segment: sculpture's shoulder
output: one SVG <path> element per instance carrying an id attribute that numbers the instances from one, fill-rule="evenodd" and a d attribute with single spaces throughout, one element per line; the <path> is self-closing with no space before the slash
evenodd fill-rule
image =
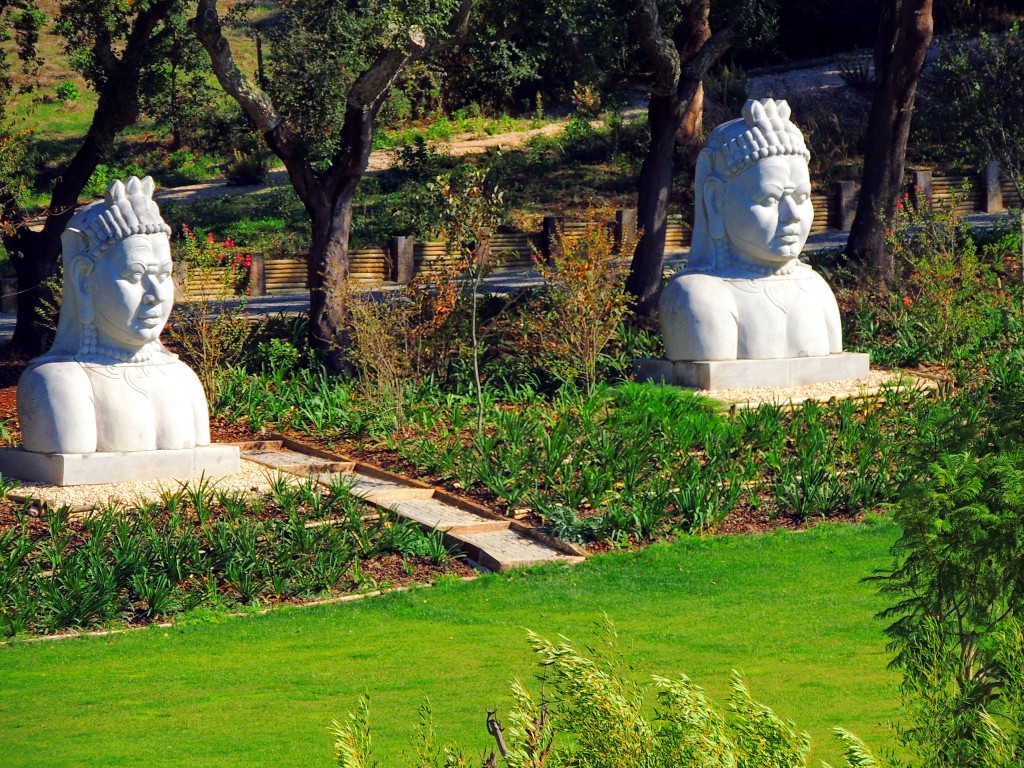
<path id="1" fill-rule="evenodd" d="M 31 362 L 26 368 L 19 379 L 18 388 L 19 405 L 23 396 L 42 394 L 71 398 L 68 407 L 80 398 L 91 400 L 91 386 L 86 373 L 80 364 L 72 359 L 53 358 L 41 357 Z"/>
<path id="2" fill-rule="evenodd" d="M 166 360 L 161 362 L 160 365 L 163 374 L 168 377 L 173 381 L 189 387 L 201 387 L 200 381 L 197 375 L 191 367 L 175 356 L 169 356 Z"/>
<path id="3" fill-rule="evenodd" d="M 728 281 L 710 273 L 685 271 L 673 277 L 663 289 L 659 304 L 659 316 L 667 360 L 712 360 L 735 359 L 737 355 L 738 335 L 736 295 Z"/>
<path id="4" fill-rule="evenodd" d="M 31 363 L 22 374 L 17 388 L 17 407 L 25 448 L 30 451 L 49 453 L 60 452 L 70 453 L 91 452 L 96 450 L 96 421 L 92 387 L 87 375 L 80 364 L 73 360 L 42 357 Z"/>
<path id="5" fill-rule="evenodd" d="M 677 312 L 712 310 L 731 312 L 733 303 L 732 299 L 733 293 L 728 282 L 721 277 L 707 272 L 683 271 L 673 276 L 663 289 L 660 302 L 662 311 Z"/>

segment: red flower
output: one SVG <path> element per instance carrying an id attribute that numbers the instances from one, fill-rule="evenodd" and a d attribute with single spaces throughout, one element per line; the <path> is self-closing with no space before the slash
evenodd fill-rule
<path id="1" fill-rule="evenodd" d="M 207 241 L 211 244 L 215 243 L 215 238 L 212 232 L 208 232 L 207 235 Z"/>
<path id="2" fill-rule="evenodd" d="M 225 248 L 230 248 L 234 247 L 235 243 L 234 242 L 231 238 L 226 238 L 223 244 Z"/>
<path id="3" fill-rule="evenodd" d="M 913 301 L 909 296 L 905 296 L 903 299 L 903 304 L 907 307 L 908 307 L 912 306 L 914 302 Z"/>

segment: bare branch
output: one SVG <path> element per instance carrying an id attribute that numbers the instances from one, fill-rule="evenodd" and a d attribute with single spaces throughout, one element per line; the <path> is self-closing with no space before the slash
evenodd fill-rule
<path id="1" fill-rule="evenodd" d="M 486 728 L 495 740 L 499 751 L 503 758 L 508 756 L 508 749 L 504 739 L 503 731 L 503 727 L 496 717 L 496 710 L 487 710 Z"/>

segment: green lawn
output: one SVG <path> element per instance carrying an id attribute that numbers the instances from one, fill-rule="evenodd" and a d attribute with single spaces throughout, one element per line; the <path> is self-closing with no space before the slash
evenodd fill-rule
<path id="1" fill-rule="evenodd" d="M 723 703 L 731 668 L 745 673 L 753 696 L 812 733 L 815 757 L 840 762 L 829 728 L 847 726 L 876 748 L 890 742 L 883 722 L 894 714 L 894 674 L 887 672 L 881 623 L 871 618 L 884 604 L 860 578 L 885 563 L 896 529 L 884 524 L 856 527 L 824 526 L 810 532 L 686 541 L 594 558 L 585 565 L 488 576 L 471 583 L 449 582 L 435 588 L 354 603 L 301 610 L 74 641 L 20 643 L 0 649 L 0 762 L 5 766 L 327 766 L 331 760 L 330 720 L 343 717 L 363 690 L 371 692 L 375 742 L 383 766 L 390 766 L 407 745 L 423 696 L 431 696 L 437 729 L 469 746 L 473 756 L 488 742 L 482 724 L 486 707 L 507 706 L 507 680 L 534 673 L 523 627 L 584 642 L 603 611 L 613 619 L 636 675 L 687 673 Z"/>

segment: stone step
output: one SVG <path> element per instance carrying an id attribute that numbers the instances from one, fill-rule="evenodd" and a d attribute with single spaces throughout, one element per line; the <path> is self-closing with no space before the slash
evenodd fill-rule
<path id="1" fill-rule="evenodd" d="M 273 469 L 278 469 L 297 475 L 314 475 L 322 473 L 340 473 L 350 471 L 354 468 L 356 462 L 313 455 L 283 447 L 278 441 L 268 441 L 241 450 L 241 457 Z"/>
<path id="2" fill-rule="evenodd" d="M 576 563 L 585 559 L 585 552 L 572 545 L 548 538 L 517 521 L 502 517 L 468 499 L 362 462 L 349 461 L 288 439 L 274 439 L 241 445 L 242 456 L 264 465 L 294 474 L 314 477 L 321 484 L 331 486 L 342 482 L 350 493 L 383 510 L 388 510 L 429 530 L 443 531 L 448 543 L 456 547 L 481 568 L 501 572 L 512 568 L 551 562 Z"/>
<path id="3" fill-rule="evenodd" d="M 427 528 L 440 530 L 460 535 L 467 533 L 481 533 L 508 530 L 511 523 L 507 520 L 495 520 L 485 519 L 441 501 L 428 498 L 396 501 L 390 504 L 388 508 L 403 517 L 413 520 Z"/>
<path id="4" fill-rule="evenodd" d="M 568 564 L 582 562 L 586 557 L 566 554 L 517 530 L 510 530 L 500 531 L 485 531 L 454 534 L 463 544 L 463 548 L 469 557 L 485 569 L 498 572 L 503 572 L 516 568 L 552 562 L 562 562 Z"/>

